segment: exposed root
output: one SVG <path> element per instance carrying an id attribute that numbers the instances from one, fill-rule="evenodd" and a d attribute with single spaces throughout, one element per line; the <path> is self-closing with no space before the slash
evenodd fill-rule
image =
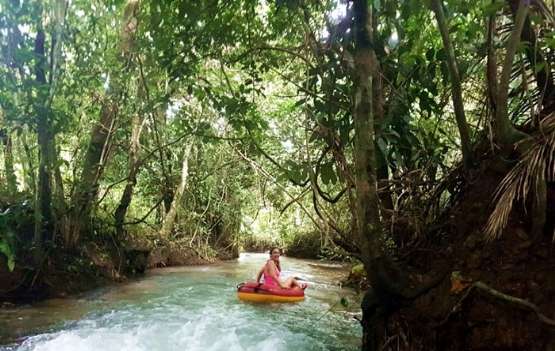
<path id="1" fill-rule="evenodd" d="M 552 327 L 555 327 L 555 320 L 551 319 L 540 312 L 540 308 L 538 306 L 527 300 L 505 294 L 493 288 L 482 282 L 478 281 L 468 287 L 465 293 L 453 307 L 444 319 L 436 325 L 436 328 L 445 324 L 449 319 L 451 315 L 459 311 L 464 301 L 469 296 L 473 289 L 477 289 L 488 294 L 498 299 L 512 303 L 521 307 L 535 312 L 540 321 Z"/>
<path id="2" fill-rule="evenodd" d="M 540 312 L 539 307 L 529 301 L 520 298 L 505 294 L 499 291 L 492 288 L 484 283 L 478 281 L 478 282 L 473 283 L 471 288 L 476 288 L 487 293 L 492 296 L 497 298 L 520 306 L 531 310 L 536 313 L 536 314 L 541 321 L 555 328 L 555 320 L 549 318 Z"/>

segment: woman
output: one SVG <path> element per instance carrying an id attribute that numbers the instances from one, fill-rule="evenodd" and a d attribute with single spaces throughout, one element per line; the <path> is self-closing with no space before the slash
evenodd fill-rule
<path id="1" fill-rule="evenodd" d="M 281 251 L 278 247 L 274 247 L 269 251 L 270 257 L 258 273 L 257 278 L 257 282 L 260 282 L 260 279 L 263 275 L 264 279 L 264 284 L 276 287 L 287 288 L 297 288 L 304 289 L 308 286 L 304 283 L 298 282 L 295 278 L 291 277 L 282 282 L 279 278 L 281 270 L 280 263 L 280 259 Z"/>

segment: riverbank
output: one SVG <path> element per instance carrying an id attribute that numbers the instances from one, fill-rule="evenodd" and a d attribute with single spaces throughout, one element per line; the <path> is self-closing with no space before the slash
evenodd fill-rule
<path id="1" fill-rule="evenodd" d="M 142 275 L 149 269 L 164 267 L 209 264 L 219 261 L 223 258 L 234 258 L 238 257 L 228 252 L 208 251 L 192 247 L 183 242 L 175 240 L 171 241 L 154 241 L 147 238 L 140 240 L 133 239 L 118 243 L 113 241 L 86 242 L 80 250 L 69 251 L 56 248 L 52 249 L 38 267 L 34 264 L 31 251 L 20 254 L 12 272 L 8 267 L 6 258 L 0 254 L 0 307 L 32 303 L 50 298 L 61 298 L 89 291 L 99 287 L 127 281 L 129 279 Z"/>

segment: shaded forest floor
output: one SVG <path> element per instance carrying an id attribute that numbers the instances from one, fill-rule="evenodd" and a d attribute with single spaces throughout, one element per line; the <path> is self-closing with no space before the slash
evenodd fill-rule
<path id="1" fill-rule="evenodd" d="M 438 272 L 448 264 L 450 273 L 440 285 L 416 300 L 414 304 L 397 312 L 389 321 L 385 350 L 555 350 L 555 328 L 540 321 L 535 312 L 519 303 L 495 296 L 482 289 L 470 288 L 479 281 L 502 293 L 526 300 L 538 306 L 540 312 L 551 319 L 555 314 L 555 245 L 552 240 L 555 203 L 555 189 L 552 184 L 548 190 L 547 223 L 542 237 L 532 238 L 531 225 L 523 205 L 515 205 L 510 222 L 499 240 L 487 242 L 483 229 L 490 213 L 492 196 L 506 172 L 501 166 L 497 171 L 490 162 L 482 162 L 483 167 L 463 187 L 456 202 L 429 232 L 426 238 L 406 246 L 400 250 L 399 256 L 405 258 L 405 264 L 416 272 Z M 416 281 L 422 280 L 422 276 L 416 273 L 412 277 Z"/>

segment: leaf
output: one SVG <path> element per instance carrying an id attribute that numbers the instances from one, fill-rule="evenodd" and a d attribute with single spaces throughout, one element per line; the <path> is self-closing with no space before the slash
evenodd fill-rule
<path id="1" fill-rule="evenodd" d="M 311 133 L 309 140 L 309 142 L 312 142 L 318 139 L 319 137 L 319 133 L 318 133 L 315 131 Z"/>
<path id="2" fill-rule="evenodd" d="M 320 112 L 326 113 L 330 110 L 329 109 L 327 105 L 327 104 L 319 100 L 316 100 L 314 104 L 315 109 Z"/>
<path id="3" fill-rule="evenodd" d="M 331 183 L 335 184 L 337 181 L 337 177 L 333 168 L 333 163 L 326 163 L 321 166 L 320 171 L 320 175 L 322 180 L 325 184 L 329 184 Z"/>
<path id="4" fill-rule="evenodd" d="M 6 256 L 7 260 L 7 265 L 10 272 L 14 270 L 15 264 L 15 258 L 13 252 L 7 242 L 2 241 L 1 243 L 0 241 L 0 253 L 2 253 Z"/>
<path id="5" fill-rule="evenodd" d="M 384 139 L 385 138 L 379 138 L 377 141 L 378 148 L 384 155 L 387 150 L 387 145 Z"/>
<path id="6" fill-rule="evenodd" d="M 467 279 L 466 279 L 461 275 L 459 271 L 456 271 L 451 273 L 451 286 L 450 293 L 454 294 L 458 294 L 463 291 L 469 286 L 471 285 L 471 280 Z"/>
<path id="7" fill-rule="evenodd" d="M 431 62 L 434 60 L 435 52 L 436 51 L 432 48 L 430 49 L 426 52 L 426 59 Z"/>
<path id="8" fill-rule="evenodd" d="M 502 1 L 495 1 L 497 2 L 490 3 L 485 6 L 484 7 L 484 12 L 487 16 L 496 14 L 498 11 L 504 7 L 504 2 Z"/>
<path id="9" fill-rule="evenodd" d="M 295 105 L 294 103 L 293 108 L 296 108 L 304 105 L 305 103 L 306 105 L 306 101 L 307 99 L 305 98 L 303 98 L 295 102 Z"/>
<path id="10" fill-rule="evenodd" d="M 347 298 L 345 297 L 341 297 L 341 298 L 340 302 L 343 307 L 347 308 L 349 306 L 349 302 Z"/>
<path id="11" fill-rule="evenodd" d="M 544 70 L 545 66 L 545 62 L 541 62 L 541 63 L 536 64 L 534 68 L 534 72 L 537 73 L 543 70 Z"/>

